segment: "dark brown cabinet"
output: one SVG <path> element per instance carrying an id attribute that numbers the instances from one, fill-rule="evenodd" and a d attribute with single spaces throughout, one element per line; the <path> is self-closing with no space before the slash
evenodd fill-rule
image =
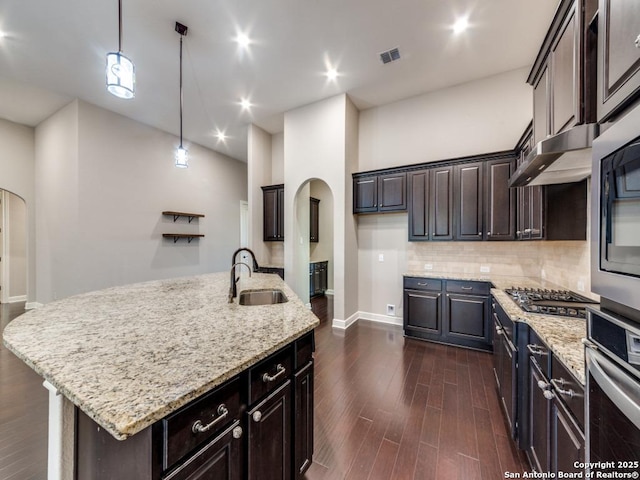
<path id="1" fill-rule="evenodd" d="M 261 187 L 263 191 L 263 241 L 284 241 L 284 185 L 274 185 L 272 186 L 265 186 Z"/>
<path id="2" fill-rule="evenodd" d="M 454 176 L 455 208 L 454 213 L 455 235 L 456 240 L 483 240 L 483 163 L 477 162 L 466 164 L 456 165 L 454 169 Z"/>
<path id="3" fill-rule="evenodd" d="M 319 242 L 319 206 L 320 200 L 312 197 L 310 197 L 310 242 L 315 243 Z"/>
<path id="4" fill-rule="evenodd" d="M 637 97 L 640 90 L 640 3 L 636 0 L 599 0 L 598 23 L 598 88 L 597 115 L 599 121 L 604 121 L 618 114 Z"/>
<path id="5" fill-rule="evenodd" d="M 377 213 L 405 211 L 407 207 L 406 192 L 406 172 L 400 172 L 398 173 L 372 174 L 354 174 L 353 179 L 353 214 L 366 213 Z"/>
<path id="6" fill-rule="evenodd" d="M 511 435 L 515 438 L 517 417 L 518 351 L 515 345 L 516 340 L 514 325 L 512 321 L 495 300 L 492 303 L 492 324 L 494 330 L 493 341 L 493 356 L 494 374 L 498 396 L 504 414 L 511 431 Z"/>
<path id="7" fill-rule="evenodd" d="M 491 350 L 489 311 L 489 284 L 484 282 L 445 280 L 417 277 L 405 277 L 403 297 L 404 301 L 403 323 L 405 335 L 427 340 L 458 345 L 483 350 Z"/>
<path id="8" fill-rule="evenodd" d="M 550 59 L 552 76 L 551 89 L 552 119 L 551 117 L 552 133 L 557 133 L 578 123 L 579 118 L 578 99 L 578 91 L 580 87 L 579 74 L 579 42 L 576 10 L 579 2 L 575 2 L 573 7 L 559 31 L 557 40 L 552 47 Z"/>
<path id="9" fill-rule="evenodd" d="M 429 201 L 430 183 L 430 170 L 421 170 L 423 171 L 412 172 L 408 174 L 408 200 L 409 222 L 409 240 L 429 240 L 429 219 L 430 221 L 429 211 L 430 199 Z"/>
<path id="10" fill-rule="evenodd" d="M 313 433 L 314 423 L 313 415 L 314 409 L 314 362 L 311 360 L 295 374 L 295 383 L 294 428 L 295 432 L 294 443 L 294 470 L 296 475 L 301 475 L 311 466 L 314 444 L 314 437 Z"/>
<path id="11" fill-rule="evenodd" d="M 485 240 L 511 240 L 515 239 L 516 223 L 516 190 L 508 187 L 508 182 L 515 169 L 515 163 L 513 159 L 499 159 L 486 162 L 485 207 Z"/>
<path id="12" fill-rule="evenodd" d="M 310 297 L 324 294 L 328 287 L 328 261 L 322 261 L 320 262 L 313 262 L 309 264 L 309 293 Z"/>
<path id="13" fill-rule="evenodd" d="M 575 473 L 584 472 L 577 466 L 585 462 L 585 437 L 580 427 L 561 401 L 554 399 L 551 409 L 551 442 L 550 446 L 551 456 L 551 472 Z"/>
<path id="14" fill-rule="evenodd" d="M 537 362 L 530 358 L 529 363 L 529 435 L 527 452 L 533 468 L 539 472 L 549 472 L 549 423 L 551 407 L 551 400 L 545 397 L 545 391 L 547 391 L 548 382 L 541 370 Z"/>
<path id="15" fill-rule="evenodd" d="M 544 193 L 543 186 L 536 186 L 518 187 L 518 205 L 517 209 L 518 217 L 518 226 L 516 232 L 516 238 L 520 240 L 538 240 L 543 239 L 544 200 Z"/>
<path id="16" fill-rule="evenodd" d="M 550 107 L 548 103 L 549 81 L 549 69 L 545 66 L 533 86 L 533 114 L 534 118 L 533 129 L 534 135 L 533 137 L 536 144 L 547 137 L 551 133 L 550 120 Z"/>
<path id="17" fill-rule="evenodd" d="M 252 480 L 287 480 L 292 478 L 291 471 L 291 420 L 292 416 L 291 405 L 291 380 L 287 381 L 247 412 L 247 479 Z"/>
<path id="18" fill-rule="evenodd" d="M 453 210 L 454 206 L 453 197 L 453 166 L 444 166 L 408 173 L 409 223 L 409 241 L 434 240 L 453 240 Z"/>

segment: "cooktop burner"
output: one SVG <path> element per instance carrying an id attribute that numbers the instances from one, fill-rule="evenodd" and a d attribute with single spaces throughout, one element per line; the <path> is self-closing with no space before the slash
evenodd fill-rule
<path id="1" fill-rule="evenodd" d="M 514 287 L 505 290 L 516 302 L 524 311 L 535 313 L 583 318 L 586 318 L 586 304 L 593 304 L 597 302 L 588 298 L 567 290 L 554 290 Z"/>

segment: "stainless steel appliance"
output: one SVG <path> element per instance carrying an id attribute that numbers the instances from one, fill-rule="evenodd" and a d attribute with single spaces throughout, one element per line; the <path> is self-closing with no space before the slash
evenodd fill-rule
<path id="1" fill-rule="evenodd" d="M 623 317 L 599 309 L 588 308 L 587 335 L 585 342 L 587 400 L 586 405 L 586 465 L 602 462 L 591 466 L 591 470 L 609 473 L 618 472 L 622 474 L 632 475 L 640 470 L 640 326 Z M 601 477 L 596 476 L 592 478 L 638 478 L 633 476 Z"/>
<path id="2" fill-rule="evenodd" d="M 623 307 L 640 310 L 640 107 L 636 107 L 593 141 L 591 243 L 591 276 L 592 290 L 603 297 L 602 303 L 616 312 L 629 316 Z"/>
<path id="3" fill-rule="evenodd" d="M 544 314 L 586 318 L 586 305 L 599 303 L 595 301 L 567 290 L 557 290 L 511 287 L 510 289 L 506 289 L 505 292 L 510 295 L 523 310 L 527 312 Z"/>

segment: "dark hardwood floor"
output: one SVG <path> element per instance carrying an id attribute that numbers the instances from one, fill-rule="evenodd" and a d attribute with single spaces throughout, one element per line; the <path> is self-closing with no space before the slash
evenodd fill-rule
<path id="1" fill-rule="evenodd" d="M 43 380 L 2 345 L 0 345 L 0 480 L 47 480 L 48 393 L 42 385 Z M 0 305 L 0 331 L 16 317 L 24 312 L 24 303 Z"/>
<path id="2" fill-rule="evenodd" d="M 522 472 L 528 465 L 508 436 L 494 388 L 490 354 L 407 339 L 403 337 L 401 328 L 360 321 L 345 332 L 331 329 L 333 314 L 332 296 L 312 299 L 312 309 L 323 320 L 316 332 L 315 411 L 315 441 L 314 462 L 305 476 L 308 480 L 347 479 L 491 480 L 503 478 L 505 472 Z M 0 480 L 46 480 L 47 420 L 47 394 L 41 379 L 4 347 L 0 347 Z M 0 328 L 22 312 L 22 305 L 1 305 L 0 312 Z"/>
<path id="3" fill-rule="evenodd" d="M 320 297 L 312 300 L 312 309 L 323 322 L 316 332 L 315 411 L 315 437 L 314 462 L 307 473 L 306 479 L 439 479 L 490 480 L 505 478 L 505 472 L 522 472 L 529 469 L 525 458 L 509 438 L 494 388 L 491 354 L 403 338 L 401 327 L 382 325 L 361 320 L 345 332 L 331 329 L 332 297 Z"/>

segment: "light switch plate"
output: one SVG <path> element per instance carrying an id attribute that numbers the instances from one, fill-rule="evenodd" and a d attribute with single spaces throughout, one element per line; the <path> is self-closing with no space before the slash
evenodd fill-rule
<path id="1" fill-rule="evenodd" d="M 483 273 L 490 273 L 491 269 L 492 268 L 488 265 L 481 265 L 480 268 L 480 272 Z"/>
<path id="2" fill-rule="evenodd" d="M 380 262 L 384 262 L 384 254 L 382 253 L 380 253 L 378 257 L 378 261 Z"/>
<path id="3" fill-rule="evenodd" d="M 396 315 L 395 314 L 395 305 L 391 304 L 387 304 L 387 315 L 392 316 Z"/>
<path id="4" fill-rule="evenodd" d="M 434 265 L 426 263 L 428 264 L 424 264 L 424 269 L 427 270 L 433 270 L 433 266 Z"/>

